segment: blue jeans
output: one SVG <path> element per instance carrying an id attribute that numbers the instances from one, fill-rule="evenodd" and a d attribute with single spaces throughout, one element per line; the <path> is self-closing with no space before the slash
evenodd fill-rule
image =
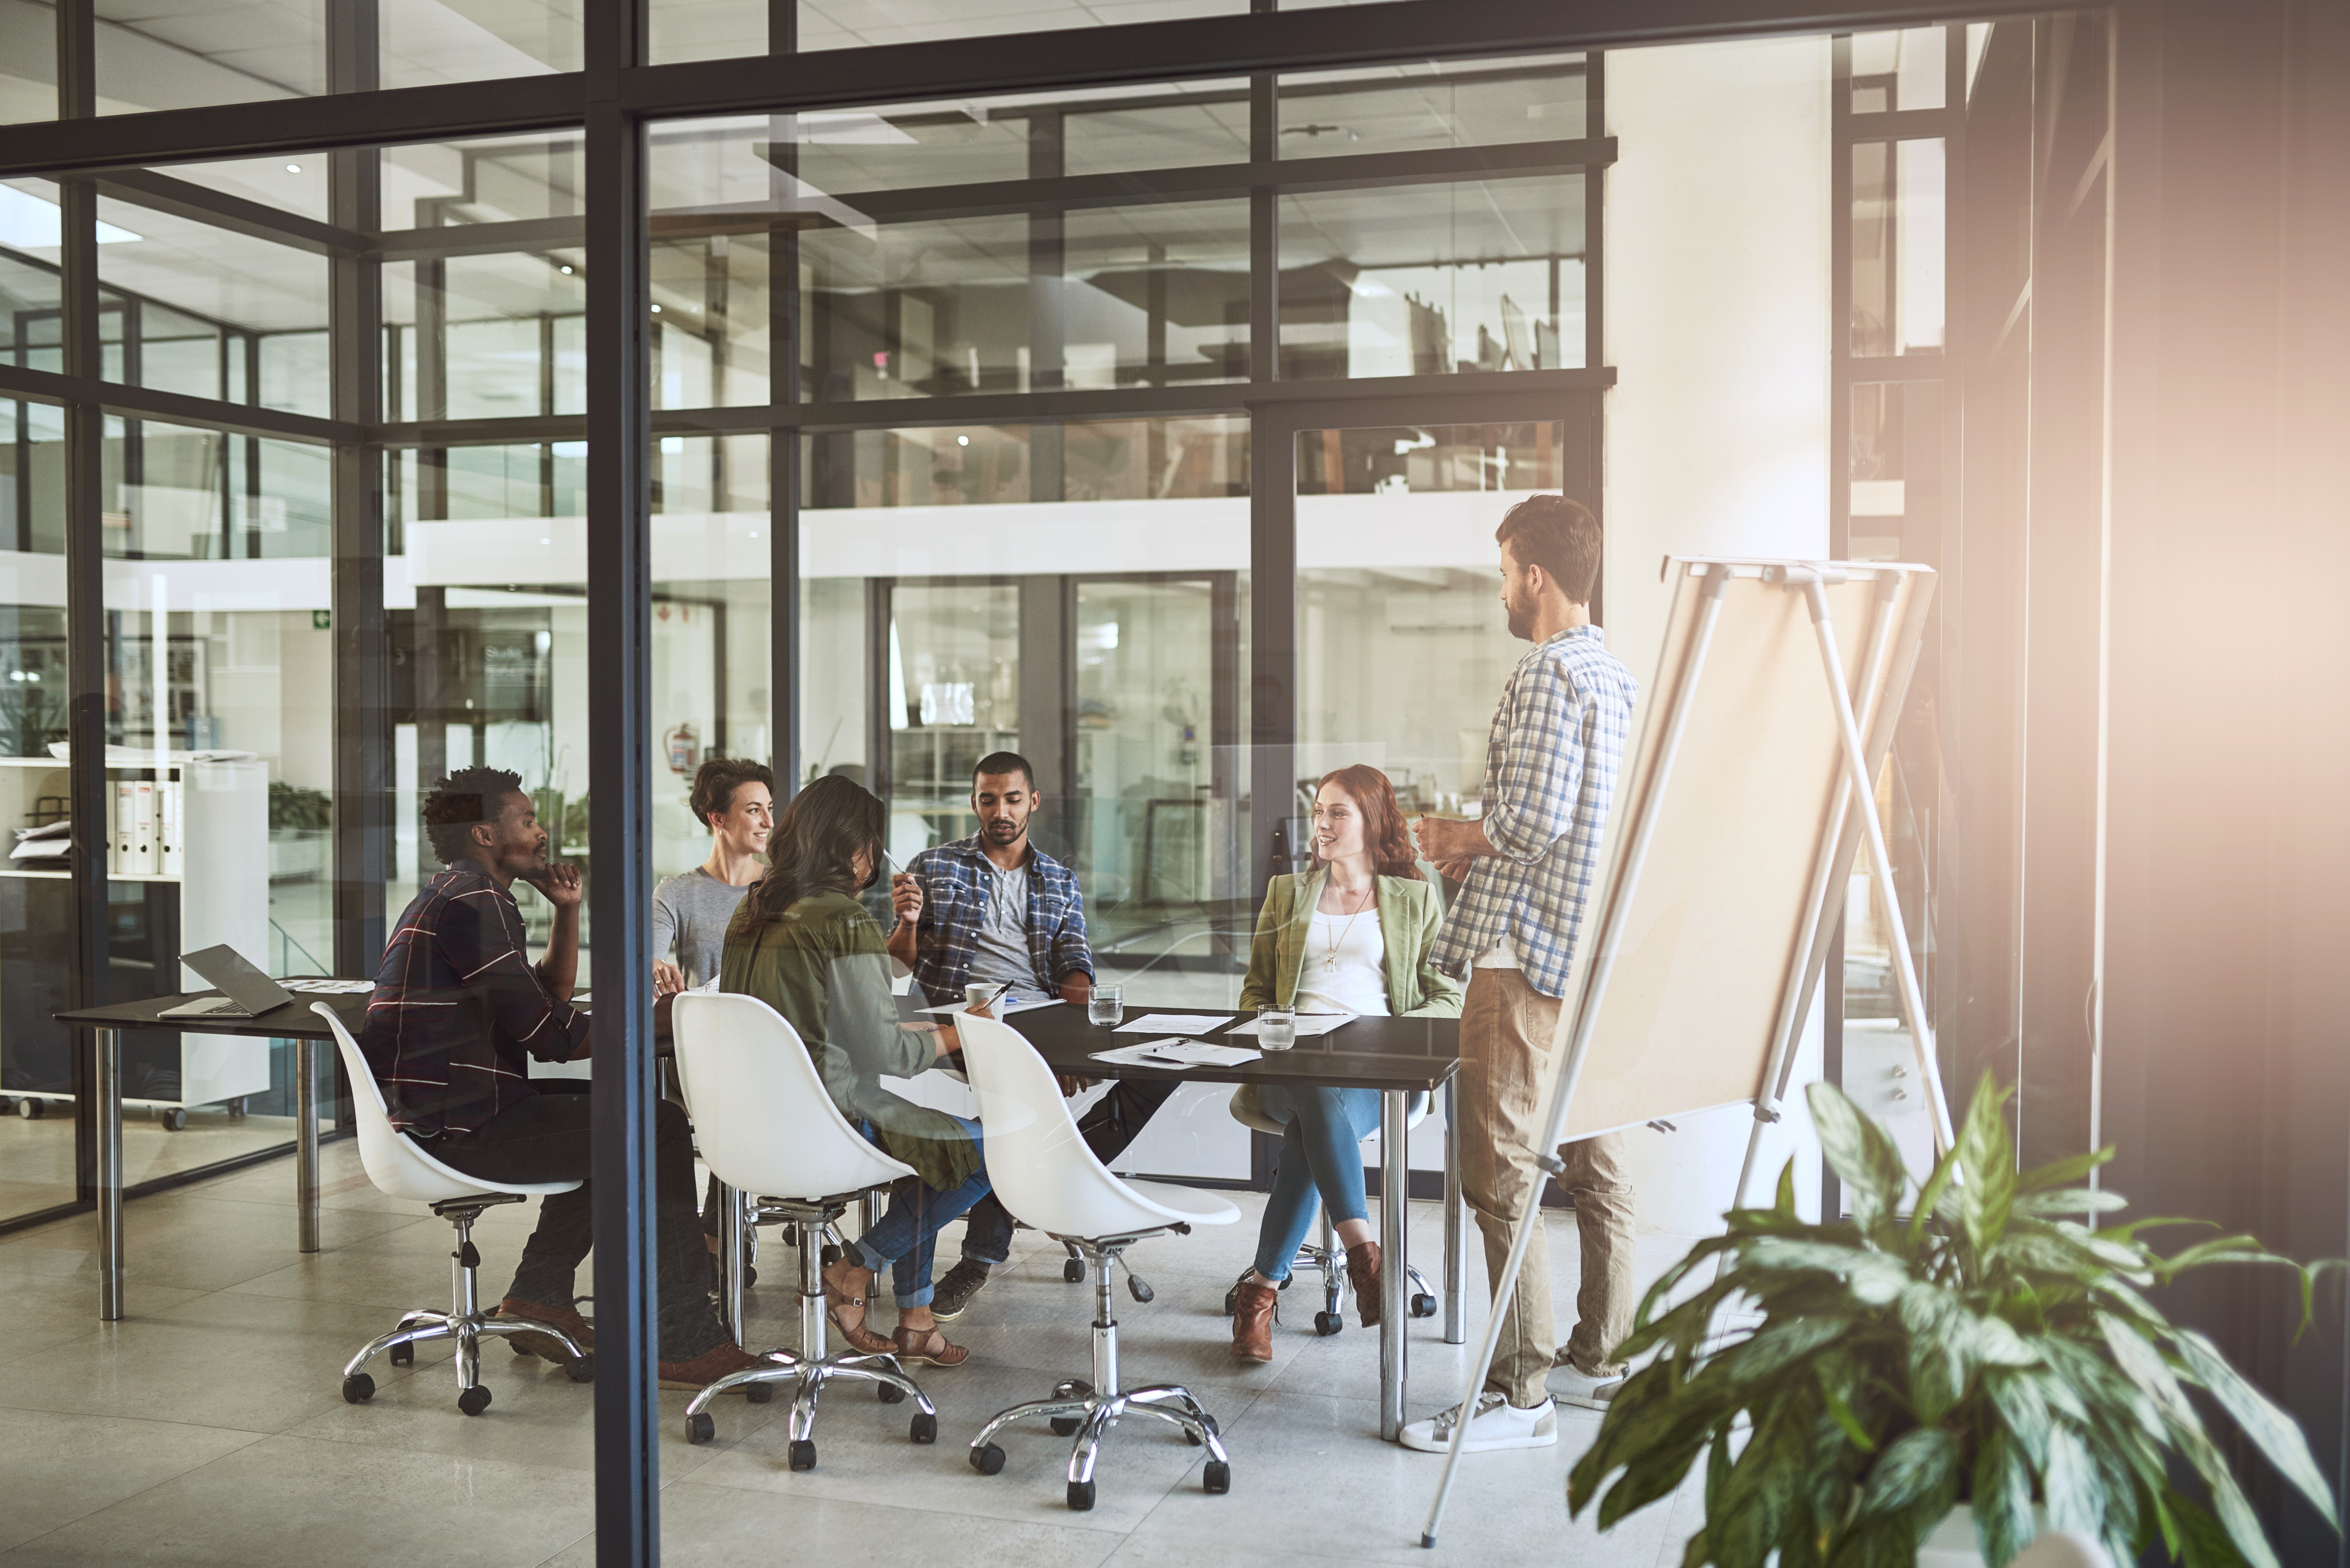
<path id="1" fill-rule="evenodd" d="M 929 1306 L 934 1292 L 931 1280 L 938 1230 L 960 1217 L 992 1189 L 983 1164 L 961 1185 L 944 1193 L 932 1189 L 917 1178 L 902 1179 L 891 1188 L 891 1202 L 884 1217 L 853 1243 L 860 1264 L 878 1272 L 886 1266 L 891 1269 L 897 1307 Z M 979 1123 L 955 1116 L 977 1147 L 982 1141 Z"/>
<path id="2" fill-rule="evenodd" d="M 1380 1092 L 1365 1088 L 1261 1086 L 1259 1103 L 1267 1116 L 1286 1124 L 1272 1192 L 1263 1211 L 1254 1269 L 1265 1279 L 1276 1282 L 1287 1279 L 1293 1260 L 1311 1224 L 1315 1192 L 1333 1223 L 1367 1219 L 1360 1141 L 1379 1127 Z"/>

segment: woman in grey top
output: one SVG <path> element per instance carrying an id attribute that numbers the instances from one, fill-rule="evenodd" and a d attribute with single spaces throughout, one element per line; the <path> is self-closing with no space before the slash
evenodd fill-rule
<path id="1" fill-rule="evenodd" d="M 712 834 L 713 846 L 708 860 L 692 870 L 662 879 L 655 889 L 652 940 L 656 995 L 663 995 L 709 982 L 718 974 L 727 928 L 748 887 L 759 877 L 773 826 L 774 777 L 770 768 L 746 759 L 714 758 L 702 763 L 695 775 L 691 796 L 691 810 Z M 675 962 L 667 958 L 674 944 Z"/>

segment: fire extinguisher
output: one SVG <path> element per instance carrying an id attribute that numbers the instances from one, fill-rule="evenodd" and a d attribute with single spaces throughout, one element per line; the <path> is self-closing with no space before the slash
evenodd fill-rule
<path id="1" fill-rule="evenodd" d="M 669 767 L 679 775 L 691 775 L 698 765 L 698 734 L 690 722 L 679 724 L 667 732 L 665 741 Z"/>

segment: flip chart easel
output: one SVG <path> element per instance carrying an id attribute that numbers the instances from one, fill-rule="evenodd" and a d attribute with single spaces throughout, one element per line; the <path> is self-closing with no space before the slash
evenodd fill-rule
<path id="1" fill-rule="evenodd" d="M 1767 1126 L 1777 1122 L 1856 856 L 1863 846 L 1887 919 L 1901 1003 L 1930 1101 L 1938 1151 L 1950 1147 L 1951 1125 L 1874 795 L 1923 639 L 1935 574 L 1929 567 L 1904 564 L 1667 557 L 1663 572 L 1675 587 L 1654 692 L 1614 804 L 1609 864 L 1593 939 L 1578 955 L 1554 1042 L 1543 1135 L 1532 1147 L 1539 1167 L 1562 1173 L 1562 1142 L 1745 1102 L 1755 1116 L 1732 1205 L 1744 1202 Z M 1433 1547 L 1462 1451 L 1467 1422 L 1458 1422 L 1420 1543 Z M 1471 1409 L 1492 1360 L 1503 1321 L 1494 1308 L 1461 1401 Z M 1520 1220 L 1493 1302 L 1504 1301 L 1523 1265 L 1538 1205 Z M 1861 647 L 1859 666 L 1847 672 L 1843 647 Z"/>

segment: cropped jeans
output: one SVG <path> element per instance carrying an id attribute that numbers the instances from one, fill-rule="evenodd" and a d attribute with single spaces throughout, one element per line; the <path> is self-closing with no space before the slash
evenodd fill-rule
<path id="1" fill-rule="evenodd" d="M 1380 1126 L 1380 1094 L 1375 1089 L 1318 1086 L 1292 1088 L 1266 1085 L 1259 1089 L 1259 1104 L 1267 1116 L 1286 1123 L 1273 1188 L 1263 1215 L 1254 1268 L 1263 1279 L 1278 1282 L 1287 1279 L 1294 1259 L 1311 1225 L 1315 1193 L 1333 1224 L 1367 1219 L 1361 1141 Z"/>
<path id="2" fill-rule="evenodd" d="M 855 1241 L 854 1248 L 861 1265 L 877 1272 L 890 1267 L 897 1307 L 928 1306 L 933 1298 L 932 1268 L 938 1230 L 962 1216 L 992 1189 L 983 1163 L 958 1187 L 941 1193 L 913 1176 L 902 1179 L 892 1186 L 890 1204 L 884 1217 Z M 983 1136 L 979 1123 L 955 1116 L 978 1147 Z"/>

